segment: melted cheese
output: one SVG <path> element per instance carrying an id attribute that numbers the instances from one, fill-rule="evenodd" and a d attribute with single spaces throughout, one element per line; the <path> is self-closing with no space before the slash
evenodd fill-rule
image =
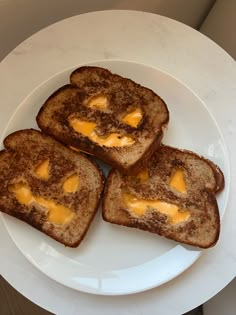
<path id="1" fill-rule="evenodd" d="M 75 131 L 80 133 L 85 136 L 89 137 L 89 138 L 93 136 L 94 133 L 95 135 L 94 129 L 95 129 L 97 124 L 93 122 L 90 122 L 81 120 L 74 118 L 69 120 L 70 124 Z"/>
<path id="2" fill-rule="evenodd" d="M 79 184 L 79 179 L 78 175 L 74 174 L 75 175 L 72 175 L 68 178 L 67 178 L 63 184 L 63 188 L 65 192 L 70 193 L 74 193 L 78 190 Z"/>
<path id="3" fill-rule="evenodd" d="M 181 222 L 186 221 L 190 216 L 190 212 L 187 210 L 184 211 L 177 206 L 163 201 L 156 200 L 152 200 L 138 199 L 132 195 L 130 194 L 124 194 L 123 197 L 124 202 L 129 211 L 137 216 L 141 216 L 145 214 L 150 207 L 152 209 L 163 214 L 167 215 L 170 224 L 177 224 Z"/>
<path id="4" fill-rule="evenodd" d="M 142 182 L 143 182 L 149 179 L 148 169 L 147 171 L 147 169 L 143 169 L 142 171 L 137 174 L 137 178 Z"/>
<path id="5" fill-rule="evenodd" d="M 43 207 L 47 209 L 49 213 L 48 214 L 48 219 L 51 223 L 58 224 L 65 224 L 71 220 L 73 218 L 74 214 L 69 208 L 64 206 L 60 204 L 55 203 L 54 201 L 45 199 L 41 197 L 34 197 L 36 203 Z"/>
<path id="6" fill-rule="evenodd" d="M 102 146 L 111 147 L 115 147 L 128 146 L 134 144 L 135 141 L 130 137 L 126 136 L 121 136 L 117 133 L 112 133 L 106 137 L 101 137 L 97 135 L 95 131 L 96 123 L 85 121 L 80 120 L 76 118 L 68 119 L 71 126 L 76 132 L 80 133 L 85 136 L 86 136 L 91 140 L 96 143 Z"/>
<path id="7" fill-rule="evenodd" d="M 91 98 L 89 100 L 87 104 L 90 107 L 94 107 L 100 109 L 106 109 L 108 106 L 108 101 L 106 96 L 101 94 L 94 96 Z"/>
<path id="8" fill-rule="evenodd" d="M 38 165 L 35 171 L 35 174 L 42 179 L 43 179 L 47 180 L 49 177 L 49 160 L 47 160 L 49 159 L 45 160 Z"/>
<path id="9" fill-rule="evenodd" d="M 141 120 L 143 115 L 141 110 L 142 109 L 138 108 L 136 109 L 130 113 L 129 113 L 123 117 L 122 121 L 127 124 L 131 126 L 136 128 Z"/>
<path id="10" fill-rule="evenodd" d="M 27 185 L 19 183 L 18 184 L 14 184 L 9 186 L 8 190 L 10 191 L 8 192 L 13 192 L 15 195 L 17 199 L 20 204 L 27 205 L 31 202 L 33 201 L 33 196 L 30 190 Z"/>
<path id="11" fill-rule="evenodd" d="M 39 196 L 35 196 L 32 194 L 30 188 L 25 184 L 20 183 L 9 186 L 9 191 L 14 193 L 19 203 L 28 206 L 33 203 L 35 203 L 42 207 L 47 209 L 48 211 L 48 219 L 51 223 L 58 224 L 64 224 L 68 222 L 73 218 L 74 214 L 70 209 L 51 200 L 48 200 L 44 198 Z"/>
<path id="12" fill-rule="evenodd" d="M 184 177 L 184 173 L 183 170 L 177 168 L 171 177 L 169 185 L 173 188 L 179 192 L 183 193 L 187 193 L 187 189 Z"/>

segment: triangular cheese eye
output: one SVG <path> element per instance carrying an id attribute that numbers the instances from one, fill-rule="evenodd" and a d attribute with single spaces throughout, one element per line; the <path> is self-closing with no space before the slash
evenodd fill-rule
<path id="1" fill-rule="evenodd" d="M 139 108 L 136 109 L 129 113 L 125 115 L 122 119 L 123 122 L 131 126 L 132 127 L 137 128 L 137 127 L 141 120 L 143 116 L 142 110 Z"/>
<path id="2" fill-rule="evenodd" d="M 46 180 L 48 179 L 50 174 L 49 173 L 49 161 L 48 159 L 43 161 L 36 167 L 35 172 L 36 176 L 37 176 L 42 179 Z"/>
<path id="3" fill-rule="evenodd" d="M 184 171 L 181 169 L 176 169 L 173 173 L 170 179 L 169 186 L 176 190 L 177 191 L 181 193 L 187 193 L 187 187 L 184 176 Z"/>
<path id="4" fill-rule="evenodd" d="M 72 175 L 65 180 L 63 184 L 63 190 L 67 193 L 74 193 L 78 190 L 80 182 L 79 178 L 77 174 L 74 174 Z"/>
<path id="5" fill-rule="evenodd" d="M 96 95 L 90 98 L 87 104 L 88 106 L 88 107 L 100 109 L 106 109 L 108 106 L 108 100 L 106 96 L 102 94 L 97 94 L 99 95 Z"/>

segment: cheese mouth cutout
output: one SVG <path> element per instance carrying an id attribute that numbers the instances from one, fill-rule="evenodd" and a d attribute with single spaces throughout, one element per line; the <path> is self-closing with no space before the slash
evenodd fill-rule
<path id="1" fill-rule="evenodd" d="M 125 136 L 121 136 L 120 134 L 116 133 L 112 133 L 106 137 L 101 137 L 96 134 L 95 129 L 97 125 L 96 123 L 78 119 L 76 118 L 69 117 L 69 123 L 72 128 L 77 132 L 87 137 L 92 141 L 102 146 L 111 147 L 120 147 L 133 145 L 136 142 L 131 137 Z"/>
<path id="2" fill-rule="evenodd" d="M 133 195 L 128 193 L 124 193 L 123 196 L 123 201 L 125 206 L 131 214 L 132 214 L 139 217 L 145 215 L 148 210 L 151 209 L 155 211 L 166 215 L 168 219 L 168 223 L 172 224 L 170 225 L 175 225 L 184 222 L 188 220 L 190 216 L 190 211 L 186 210 L 184 210 L 173 204 L 165 202 L 166 201 L 156 200 L 151 200 L 139 199 L 134 196 Z"/>
<path id="3" fill-rule="evenodd" d="M 18 184 L 13 184 L 8 187 L 8 191 L 14 194 L 17 200 L 20 204 L 28 206 L 36 204 L 37 205 L 44 208 L 48 211 L 47 216 L 48 221 L 54 224 L 62 225 L 67 223 L 71 221 L 73 218 L 75 214 L 72 210 L 67 207 L 63 205 L 59 204 L 52 200 L 46 199 L 40 196 L 37 196 L 33 195 L 28 185 L 21 183 L 16 183 Z"/>

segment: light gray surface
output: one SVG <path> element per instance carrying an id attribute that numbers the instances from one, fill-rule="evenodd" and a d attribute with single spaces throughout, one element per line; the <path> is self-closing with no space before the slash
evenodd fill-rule
<path id="1" fill-rule="evenodd" d="M 137 10 L 155 13 L 169 17 L 184 23 L 197 29 L 215 1 L 213 0 L 202 0 L 198 1 L 194 0 L 138 0 L 134 1 L 130 0 L 88 0 L 84 1 L 80 0 L 42 0 L 38 1 L 32 0 L 0 0 L 0 40 L 1 44 L 0 51 L 0 60 L 4 57 L 14 48 L 24 40 L 41 29 L 51 24 L 71 16 L 93 11 L 113 9 L 120 9 Z"/>
<path id="2" fill-rule="evenodd" d="M 209 14 L 207 18 L 201 26 L 200 31 L 207 36 L 217 43 L 222 47 L 236 60 L 236 33 L 235 35 L 236 27 L 236 0 L 217 0 L 215 4 Z"/>
<path id="3" fill-rule="evenodd" d="M 235 315 L 236 313 L 236 278 L 234 278 L 234 280 L 227 285 L 224 289 L 211 299 L 205 303 L 203 307 L 204 315 L 223 315 L 221 314 L 230 315 Z"/>

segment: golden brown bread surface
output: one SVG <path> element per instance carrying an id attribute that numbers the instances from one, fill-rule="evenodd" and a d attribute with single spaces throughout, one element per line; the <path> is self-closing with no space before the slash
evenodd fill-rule
<path id="1" fill-rule="evenodd" d="M 67 246 L 74 247 L 78 246 L 84 237 L 98 208 L 103 187 L 103 177 L 97 166 L 86 157 L 67 148 L 54 139 L 35 130 L 31 129 L 16 131 L 4 139 L 5 150 L 0 151 L 0 210 L 12 216 L 24 221 L 63 244 Z"/>
<path id="2" fill-rule="evenodd" d="M 214 245 L 218 240 L 220 229 L 220 220 L 217 202 L 214 194 L 224 188 L 224 176 L 220 169 L 212 162 L 190 151 L 176 149 L 168 146 L 162 145 L 153 155 L 140 173 L 136 176 L 131 176 L 125 175 L 114 169 L 110 171 L 106 184 L 103 203 L 103 217 L 105 221 L 126 226 L 133 227 L 152 232 L 173 240 L 202 248 L 207 248 Z M 167 204 L 175 207 L 171 209 L 175 212 L 178 209 L 174 216 L 173 212 L 169 210 Z M 184 186 L 181 191 L 181 181 Z M 174 175 L 177 179 L 174 184 Z M 160 200 L 161 203 L 152 203 Z M 133 209 L 131 205 L 133 202 Z"/>
<path id="3" fill-rule="evenodd" d="M 140 168 L 140 164 L 147 160 L 159 146 L 162 138 L 164 130 L 168 123 L 169 119 L 169 113 L 166 104 L 159 96 L 149 89 L 142 86 L 131 80 L 112 73 L 105 69 L 97 67 L 81 67 L 74 71 L 70 77 L 71 84 L 62 87 L 50 96 L 40 110 L 37 116 L 37 122 L 40 128 L 46 133 L 54 137 L 67 145 L 72 146 L 96 156 L 108 164 L 124 172 L 134 173 Z M 96 138 L 102 141 L 102 143 L 95 140 L 75 130 L 71 123 L 71 119 L 90 122 L 96 124 L 94 131 Z M 128 137 L 132 144 L 119 146 L 109 146 L 103 141 L 115 133 L 119 138 Z M 140 118 L 136 124 L 131 124 L 124 119 L 135 112 L 139 110 Z M 96 98 L 98 98 L 97 103 L 103 101 L 102 105 L 96 104 Z"/>

